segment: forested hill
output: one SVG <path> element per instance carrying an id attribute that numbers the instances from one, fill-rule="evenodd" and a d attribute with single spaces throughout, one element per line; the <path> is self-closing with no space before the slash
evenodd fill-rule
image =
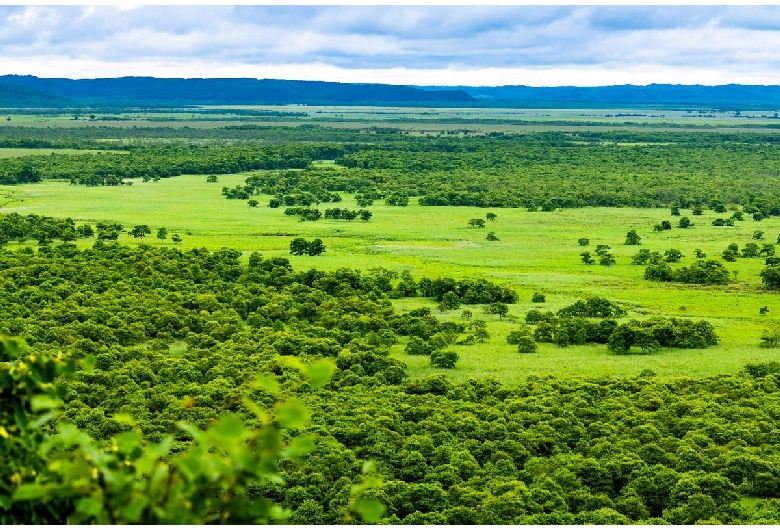
<path id="1" fill-rule="evenodd" d="M 9 104 L 1 91 L 0 100 L 7 106 L 36 106 L 40 100 L 43 106 L 52 106 L 94 104 L 152 104 L 156 105 L 209 104 L 235 105 L 240 104 L 378 105 L 472 105 L 476 100 L 458 88 L 433 91 L 403 86 L 380 84 L 358 84 L 310 81 L 299 81 L 264 79 L 167 79 L 148 77 L 133 77 L 90 79 L 40 78 L 33 76 L 0 75 L 0 83 L 17 92 L 17 105 Z M 46 97 L 52 100 L 49 104 L 44 103 Z M 67 103 L 59 98 L 68 98 Z"/>
<path id="2" fill-rule="evenodd" d="M 71 107 L 101 105 L 224 105 L 277 104 L 474 107 L 565 108 L 666 107 L 673 106 L 719 108 L 733 110 L 761 109 L 766 110 L 780 110 L 780 86 L 734 85 L 717 86 L 654 84 L 644 86 L 626 85 L 595 87 L 562 86 L 558 87 L 506 86 L 446 86 L 418 87 L 382 84 L 365 84 L 265 79 L 229 78 L 194 79 L 138 77 L 88 79 L 42 78 L 32 76 L 0 75 L 0 107 Z"/>
<path id="3" fill-rule="evenodd" d="M 741 109 L 751 108 L 762 109 L 780 109 L 780 86 L 772 85 L 742 85 L 734 84 L 714 86 L 695 85 L 651 84 L 646 86 L 624 85 L 593 87 L 561 86 L 557 87 L 537 87 L 518 85 L 513 86 L 479 87 L 470 86 L 448 87 L 426 87 L 432 90 L 462 90 L 480 101 L 482 105 L 494 105 L 514 107 L 572 107 L 577 108 L 622 106 L 663 106 L 676 105 Z"/>
<path id="4" fill-rule="evenodd" d="M 59 107 L 68 102 L 66 98 L 61 97 L 42 91 L 14 84 L 0 82 L 0 107 Z"/>

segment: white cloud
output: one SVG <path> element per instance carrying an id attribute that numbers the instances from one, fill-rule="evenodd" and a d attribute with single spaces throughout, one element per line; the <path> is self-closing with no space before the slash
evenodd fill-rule
<path id="1" fill-rule="evenodd" d="M 146 75 L 162 77 L 266 77 L 430 85 L 476 84 L 581 85 L 672 83 L 720 84 L 734 82 L 749 84 L 778 84 L 780 60 L 780 8 L 773 6 L 736 7 L 620 6 L 487 6 L 483 7 L 359 6 L 198 6 L 182 7 L 160 6 L 33 6 L 0 8 L 0 73 L 30 74 L 46 77 L 113 77 L 125 75 Z"/>

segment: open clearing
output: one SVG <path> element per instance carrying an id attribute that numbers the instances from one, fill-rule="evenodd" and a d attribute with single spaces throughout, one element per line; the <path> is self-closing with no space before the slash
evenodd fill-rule
<path id="1" fill-rule="evenodd" d="M 738 280 L 726 287 L 701 287 L 654 283 L 643 279 L 644 267 L 629 264 L 640 248 L 661 252 L 674 247 L 686 256 L 672 268 L 693 263 L 696 247 L 716 260 L 729 243 L 774 243 L 780 233 L 780 218 L 739 222 L 733 227 L 712 227 L 712 220 L 723 215 L 707 210 L 699 217 L 684 209 L 680 213 L 691 218 L 696 225 L 686 230 L 678 228 L 668 209 L 588 208 L 529 213 L 523 209 L 494 209 L 498 218 L 483 229 L 468 228 L 468 219 L 483 218 L 489 210 L 473 207 L 421 207 L 412 199 L 408 207 L 385 206 L 381 200 L 369 208 L 374 215 L 370 222 L 321 220 L 305 223 L 284 215 L 284 208 L 267 208 L 269 196 L 257 196 L 260 206 L 252 209 L 243 200 L 226 200 L 220 190 L 243 183 L 248 174 L 220 176 L 218 183 L 205 183 L 205 176 L 184 176 L 153 182 L 135 181 L 132 186 L 79 187 L 51 181 L 29 185 L 0 187 L 1 211 L 74 218 L 78 222 L 117 221 L 128 229 L 137 224 L 168 228 L 169 234 L 178 233 L 183 237 L 182 249 L 231 247 L 243 251 L 245 260 L 255 250 L 267 257 L 286 255 L 297 270 L 382 267 L 397 271 L 408 270 L 415 276 L 485 277 L 502 281 L 519 291 L 520 302 L 510 308 L 510 321 L 482 314 L 480 307 L 471 307 L 475 317 L 489 321 L 490 342 L 454 348 L 461 357 L 457 369 L 448 372 L 453 379 L 493 375 L 511 384 L 533 374 L 586 375 L 635 375 L 647 368 L 662 376 L 704 376 L 737 372 L 748 362 L 777 360 L 777 352 L 758 348 L 761 331 L 776 325 L 780 309 L 777 294 L 763 291 L 758 274 L 764 266 L 764 258 L 747 258 L 725 264 Z M 541 343 L 536 354 L 522 355 L 506 343 L 506 336 L 530 309 L 556 310 L 586 296 L 602 296 L 626 305 L 631 319 L 658 315 L 711 320 L 722 344 L 705 350 L 671 350 L 648 355 L 617 356 L 608 352 L 605 346 L 572 346 L 565 348 Z M 328 251 L 320 257 L 290 257 L 288 247 L 293 237 L 322 238 Z M 609 245 L 618 262 L 615 266 L 583 265 L 579 253 L 593 250 L 597 244 Z M 409 365 L 412 377 L 434 372 L 426 359 L 406 356 L 400 343 L 393 351 Z M 427 305 L 441 318 L 459 320 L 461 310 L 440 313 L 429 299 L 400 300 L 397 305 L 401 310 Z M 642 238 L 641 246 L 624 246 L 626 231 L 635 229 Z M 670 219 L 675 229 L 653 233 L 653 225 Z M 529 303 L 534 290 L 547 294 L 546 304 Z M 340 207 L 358 208 L 352 196 L 345 195 Z M 138 242 L 125 233 L 118 240 L 124 245 Z M 162 243 L 150 235 L 144 243 L 171 245 L 170 240 Z M 486 241 L 486 231 L 494 231 L 500 241 Z M 578 238 L 590 238 L 589 247 L 578 246 Z M 761 241 L 752 240 L 755 230 L 765 232 Z M 81 246 L 92 245 L 92 239 L 78 241 Z M 762 306 L 770 308 L 767 315 L 758 314 Z"/>

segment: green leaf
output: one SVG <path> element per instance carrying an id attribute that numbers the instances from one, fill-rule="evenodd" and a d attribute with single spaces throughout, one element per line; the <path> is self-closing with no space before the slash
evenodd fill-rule
<path id="1" fill-rule="evenodd" d="M 94 370 L 96 362 L 95 359 L 94 355 L 89 354 L 81 361 L 84 370 L 88 372 L 90 372 Z"/>
<path id="2" fill-rule="evenodd" d="M 141 443 L 142 437 L 141 433 L 131 432 L 126 432 L 115 436 L 114 441 L 119 451 L 125 454 L 128 454 Z"/>
<path id="3" fill-rule="evenodd" d="M 95 516 L 99 514 L 103 509 L 103 504 L 92 497 L 88 497 L 77 500 L 75 507 L 77 512 L 83 514 L 91 516 Z"/>
<path id="4" fill-rule="evenodd" d="M 36 395 L 31 398 L 31 407 L 34 412 L 47 411 L 53 409 L 59 408 L 62 404 L 61 400 L 50 397 L 52 396 L 42 395 Z"/>
<path id="5" fill-rule="evenodd" d="M 306 426 L 310 419 L 310 414 L 308 410 L 298 398 L 291 398 L 286 402 L 282 403 L 277 407 L 276 416 L 278 423 L 284 428 L 302 428 Z"/>
<path id="6" fill-rule="evenodd" d="M 0 353 L 4 354 L 8 359 L 14 359 L 18 358 L 20 347 L 20 343 L 18 339 L 7 338 L 5 336 L 0 343 Z"/>
<path id="7" fill-rule="evenodd" d="M 290 458 L 295 458 L 314 451 L 315 445 L 312 436 L 301 436 L 292 439 L 287 448 L 282 452 L 282 456 Z"/>
<path id="8" fill-rule="evenodd" d="M 279 364 L 292 368 L 297 369 L 301 371 L 305 369 L 305 365 L 299 358 L 291 356 L 278 356 L 276 359 Z"/>
<path id="9" fill-rule="evenodd" d="M 309 385 L 314 389 L 320 388 L 329 382 L 336 370 L 336 365 L 331 359 L 322 359 L 308 366 L 304 369 L 304 373 L 309 379 Z"/>
<path id="10" fill-rule="evenodd" d="M 170 436 L 166 436 L 157 444 L 149 445 L 146 450 L 146 455 L 155 458 L 162 458 L 167 456 L 173 444 L 173 438 Z"/>
<path id="11" fill-rule="evenodd" d="M 82 433 L 75 426 L 68 424 L 59 424 L 58 427 L 59 435 L 62 441 L 64 446 L 68 446 L 72 445 L 79 444 L 82 438 Z"/>
<path id="12" fill-rule="evenodd" d="M 54 412 L 50 411 L 37 418 L 35 422 L 30 425 L 31 429 L 38 429 L 46 423 L 55 418 L 58 415 Z"/>
<path id="13" fill-rule="evenodd" d="M 195 441 L 202 444 L 207 444 L 208 440 L 205 433 L 197 427 L 187 422 L 183 421 L 179 421 L 177 425 L 180 429 L 190 434 Z"/>
<path id="14" fill-rule="evenodd" d="M 230 413 L 226 413 L 221 416 L 218 423 L 209 428 L 207 432 L 210 438 L 215 437 L 224 440 L 230 440 L 230 441 L 243 439 L 246 435 L 243 421 L 236 414 Z"/>
<path id="15" fill-rule="evenodd" d="M 366 460 L 363 464 L 362 469 L 362 473 L 365 474 L 369 474 L 375 471 L 376 467 L 373 461 L 369 460 Z"/>
<path id="16" fill-rule="evenodd" d="M 0 495 L 0 508 L 4 509 L 5 510 L 10 510 L 10 509 L 12 505 L 12 501 L 11 497 L 3 495 Z"/>
<path id="17" fill-rule="evenodd" d="M 46 497 L 48 492 L 47 488 L 39 484 L 22 484 L 13 492 L 13 499 L 17 501 L 22 500 L 33 500 Z"/>
<path id="18" fill-rule="evenodd" d="M 196 477 L 200 475 L 204 467 L 204 455 L 206 454 L 203 446 L 194 446 L 185 454 L 176 458 L 175 463 L 177 467 L 190 482 L 194 481 Z"/>
<path id="19" fill-rule="evenodd" d="M 266 422 L 268 414 L 258 405 L 252 401 L 248 398 L 244 397 L 242 400 L 243 405 L 259 419 L 262 423 Z"/>
<path id="20" fill-rule="evenodd" d="M 277 395 L 280 390 L 280 386 L 278 381 L 276 377 L 270 374 L 262 374 L 253 381 L 252 386 L 258 388 L 267 392 L 273 395 Z"/>
<path id="21" fill-rule="evenodd" d="M 359 514 L 364 523 L 373 523 L 379 520 L 385 512 L 385 506 L 379 501 L 375 499 L 360 498 L 354 502 L 352 509 Z"/>
<path id="22" fill-rule="evenodd" d="M 126 518 L 127 522 L 137 522 L 146 506 L 148 505 L 149 501 L 146 497 L 141 496 L 135 498 L 119 510 L 122 515 Z"/>
<path id="23" fill-rule="evenodd" d="M 121 423 L 134 426 L 137 425 L 137 422 L 133 416 L 129 414 L 125 413 L 117 413 L 112 416 L 113 420 L 119 423 Z"/>

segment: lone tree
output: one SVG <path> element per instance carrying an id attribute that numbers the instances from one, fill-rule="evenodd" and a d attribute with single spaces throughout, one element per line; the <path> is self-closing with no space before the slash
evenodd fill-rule
<path id="1" fill-rule="evenodd" d="M 174 234 L 171 239 L 174 244 L 180 244 L 182 241 L 182 239 L 180 235 L 178 234 Z"/>
<path id="2" fill-rule="evenodd" d="M 303 238 L 298 237 L 292 240 L 289 247 L 290 249 L 290 253 L 294 255 L 299 255 L 297 256 L 303 255 L 307 252 L 308 248 L 308 242 Z"/>
<path id="3" fill-rule="evenodd" d="M 489 221 L 495 221 L 497 217 L 498 216 L 494 213 L 490 212 L 486 214 L 486 219 Z"/>
<path id="4" fill-rule="evenodd" d="M 162 227 L 158 229 L 156 237 L 162 241 L 163 243 L 166 238 L 167 240 L 168 234 L 167 228 L 163 227 Z"/>
<path id="5" fill-rule="evenodd" d="M 684 229 L 686 229 L 692 226 L 693 226 L 693 224 L 688 217 L 681 217 L 678 222 L 678 227 Z"/>
<path id="6" fill-rule="evenodd" d="M 218 175 L 212 174 L 208 176 L 207 175 L 206 182 L 209 183 L 215 183 L 218 181 L 217 176 Z"/>
<path id="7" fill-rule="evenodd" d="M 590 238 L 579 238 L 578 240 L 578 244 L 581 246 L 587 246 L 590 244 L 589 239 Z M 777 237 L 780 239 L 780 236 Z"/>
<path id="8" fill-rule="evenodd" d="M 519 353 L 535 353 L 537 350 L 537 344 L 531 336 L 525 336 L 519 337 L 517 344 L 517 348 Z"/>
<path id="9" fill-rule="evenodd" d="M 473 218 L 475 219 L 470 219 L 468 222 L 469 227 L 474 228 L 484 228 L 485 226 L 485 220 L 477 218 Z"/>
<path id="10" fill-rule="evenodd" d="M 593 259 L 590 252 L 584 252 L 579 255 L 582 257 L 582 262 L 587 265 L 591 265 L 595 263 L 595 259 Z"/>
<path id="11" fill-rule="evenodd" d="M 491 241 L 499 241 L 499 239 L 494 232 L 490 231 L 486 236 L 486 240 Z"/>
<path id="12" fill-rule="evenodd" d="M 665 261 L 669 263 L 674 263 L 679 262 L 682 257 L 685 257 L 680 250 L 672 248 L 665 251 L 664 256 Z"/>
<path id="13" fill-rule="evenodd" d="M 448 291 L 443 295 L 442 300 L 439 305 L 440 311 L 452 310 L 456 310 L 460 308 L 460 300 L 458 296 L 453 291 Z"/>
<path id="14" fill-rule="evenodd" d="M 316 256 L 320 255 L 326 251 L 325 246 L 320 238 L 316 238 L 308 244 L 306 253 L 310 256 Z"/>
<path id="15" fill-rule="evenodd" d="M 763 269 L 759 274 L 762 280 L 762 283 L 769 289 L 775 290 L 780 289 L 780 268 L 776 266 L 769 266 Z"/>
<path id="16" fill-rule="evenodd" d="M 143 238 L 147 235 L 151 234 L 151 230 L 148 225 L 137 225 L 131 230 L 130 235 L 136 238 L 140 238 L 143 242 Z"/>
<path id="17" fill-rule="evenodd" d="M 499 316 L 500 320 L 509 313 L 509 308 L 507 304 L 500 302 L 495 302 L 486 306 L 486 313 L 491 314 L 495 314 Z"/>
<path id="18" fill-rule="evenodd" d="M 459 357 L 457 353 L 449 350 L 445 351 L 438 350 L 431 353 L 431 365 L 440 368 L 451 369 L 455 367 Z"/>
<path id="19" fill-rule="evenodd" d="M 637 234 L 636 230 L 631 230 L 627 233 L 626 238 L 625 245 L 641 245 L 641 237 Z"/>

